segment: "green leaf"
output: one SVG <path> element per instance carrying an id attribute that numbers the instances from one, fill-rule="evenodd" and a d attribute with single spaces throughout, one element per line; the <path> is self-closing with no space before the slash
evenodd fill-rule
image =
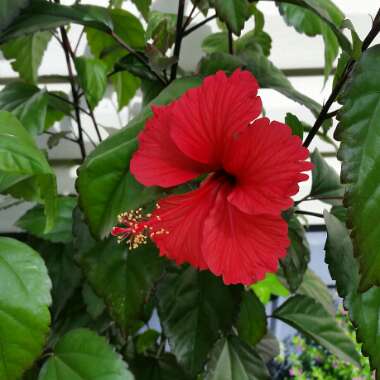
<path id="1" fill-rule="evenodd" d="M 303 138 L 303 130 L 304 128 L 302 123 L 301 122 L 296 116 L 291 113 L 287 113 L 285 118 L 285 122 L 292 130 L 292 134 L 301 138 L 301 141 Z"/>
<path id="2" fill-rule="evenodd" d="M 369 356 L 371 367 L 380 370 L 380 327 L 378 323 L 380 316 L 380 288 L 373 287 L 364 293 L 358 292 L 359 280 L 359 270 L 357 261 L 355 259 L 353 246 L 347 229 L 342 222 L 332 215 L 325 211 L 324 215 L 328 234 L 328 236 L 325 247 L 326 255 L 326 263 L 328 264 L 330 273 L 332 277 L 336 282 L 337 291 L 340 297 L 344 298 L 344 307 L 349 310 L 349 314 L 357 331 L 357 337 L 358 341 L 363 343 L 362 347 L 362 351 L 365 356 Z"/>
<path id="3" fill-rule="evenodd" d="M 131 368 L 135 375 L 137 380 L 193 380 L 193 378 L 189 377 L 178 364 L 176 360 L 174 355 L 165 353 L 161 355 L 160 354 L 159 358 L 148 356 L 144 356 L 138 355 L 131 363 Z"/>
<path id="4" fill-rule="evenodd" d="M 25 128 L 33 135 L 41 134 L 45 128 L 48 100 L 47 93 L 36 86 L 20 82 L 14 82 L 5 86 L 0 93 L 0 109 L 4 111 L 8 111 L 17 117 Z"/>
<path id="5" fill-rule="evenodd" d="M 311 152 L 311 160 L 315 167 L 312 170 L 312 188 L 310 193 L 310 197 L 317 198 L 324 202 L 334 205 L 338 205 L 342 203 L 342 201 L 338 199 L 328 199 L 331 198 L 338 197 L 343 197 L 344 192 L 344 188 L 340 182 L 340 178 L 334 169 L 330 167 L 322 156 L 316 148 L 312 154 Z"/>
<path id="6" fill-rule="evenodd" d="M 149 15 L 149 19 L 147 29 L 147 40 L 152 39 L 155 46 L 164 54 L 173 44 L 175 40 L 176 26 L 177 17 L 176 14 L 157 12 L 159 11 L 152 11 Z"/>
<path id="7" fill-rule="evenodd" d="M 160 335 L 160 333 L 155 330 L 151 329 L 145 330 L 142 334 L 138 335 L 136 343 L 137 352 L 140 354 L 144 353 L 155 344 L 157 340 Z"/>
<path id="8" fill-rule="evenodd" d="M 318 115 L 320 111 L 321 107 L 317 102 L 296 90 L 281 70 L 274 66 L 263 53 L 261 47 L 253 44 L 254 48 L 242 51 L 238 56 L 233 56 L 229 54 L 219 52 L 208 55 L 201 60 L 200 65 L 200 73 L 205 76 L 214 74 L 217 70 L 223 70 L 230 74 L 239 67 L 250 71 L 257 79 L 261 88 L 270 88 L 277 91 L 298 103 L 309 108 L 314 115 Z"/>
<path id="9" fill-rule="evenodd" d="M 79 260 L 87 280 L 97 295 L 103 299 L 113 317 L 125 331 L 135 322 L 139 320 L 144 320 L 144 307 L 154 283 L 162 273 L 162 260 L 157 253 L 156 249 L 151 245 L 143 246 L 135 250 L 128 251 L 127 244 L 117 244 L 115 237 L 111 240 L 105 241 L 99 243 L 91 250 L 82 254 Z"/>
<path id="10" fill-rule="evenodd" d="M 325 66 L 324 73 L 326 79 L 332 69 L 333 64 L 339 52 L 339 44 L 338 39 L 335 33 L 339 33 L 339 38 L 342 43 L 345 38 L 341 36 L 342 33 L 339 29 L 345 17 L 332 1 L 328 0 L 312 0 L 304 1 L 295 1 L 300 5 L 286 4 L 282 3 L 278 5 L 281 14 L 284 18 L 288 25 L 293 26 L 299 33 L 303 33 L 309 36 L 321 35 L 323 37 L 325 46 Z M 343 46 L 350 46 L 349 42 L 345 41 Z"/>
<path id="11" fill-rule="evenodd" d="M 271 273 L 267 273 L 265 279 L 262 280 L 250 286 L 250 287 L 254 292 L 263 304 L 267 304 L 270 301 L 271 295 L 275 295 L 285 297 L 289 295 L 288 289 L 283 285 L 275 274 Z"/>
<path id="12" fill-rule="evenodd" d="M 133 380 L 133 376 L 128 370 L 125 362 L 121 358 L 107 342 L 104 338 L 89 330 L 85 329 L 77 329 L 69 332 L 64 337 L 60 339 L 54 350 L 54 354 L 50 357 L 44 365 L 39 375 L 39 380 L 93 380 L 96 378 L 98 380 Z"/>
<path id="13" fill-rule="evenodd" d="M 230 1 L 220 0 L 215 0 L 215 9 L 217 14 L 220 19 L 227 23 L 228 26 L 234 34 L 239 35 L 244 26 L 248 11 L 247 4 L 247 0 L 234 0 Z"/>
<path id="14" fill-rule="evenodd" d="M 72 216 L 74 208 L 76 205 L 76 198 L 72 197 L 57 197 L 57 214 L 54 226 L 48 233 L 45 233 L 46 217 L 42 206 L 36 206 L 25 213 L 16 223 L 17 226 L 35 236 L 53 242 L 58 242 L 67 243 L 72 241 Z"/>
<path id="15" fill-rule="evenodd" d="M 116 223 L 118 215 L 125 210 L 134 209 L 156 198 L 159 193 L 158 189 L 151 187 L 146 188 L 139 184 L 129 172 L 129 162 L 137 147 L 136 134 L 144 127 L 146 119 L 151 116 L 151 104 L 163 105 L 171 102 L 187 90 L 200 84 L 200 79 L 196 77 L 190 77 L 177 80 L 173 82 L 166 88 L 148 105 L 142 111 L 138 116 L 129 123 L 128 127 L 113 135 L 99 145 L 87 158 L 79 170 L 79 176 L 76 184 L 79 194 L 79 203 L 86 216 L 93 235 L 100 238 L 105 237 Z"/>
<path id="16" fill-rule="evenodd" d="M 303 294 L 312 298 L 319 302 L 330 314 L 334 316 L 336 311 L 334 306 L 334 302 L 331 294 L 328 288 L 322 280 L 310 269 L 305 272 L 303 280 L 297 291 L 299 294 Z"/>
<path id="17" fill-rule="evenodd" d="M 348 224 L 352 229 L 352 236 L 354 241 L 355 253 L 359 260 L 361 277 L 360 290 L 364 291 L 374 285 L 380 285 L 380 226 L 376 221 L 380 212 L 380 184 L 379 180 L 380 160 L 380 146 L 378 138 L 378 127 L 380 119 L 380 86 L 378 64 L 380 56 L 380 44 L 367 50 L 357 63 L 349 81 L 346 86 L 341 97 L 344 106 L 339 113 L 340 122 L 337 128 L 335 137 L 342 142 L 338 152 L 338 157 L 342 162 L 341 178 L 342 183 L 346 184 L 345 204 L 348 208 Z"/>
<path id="18" fill-rule="evenodd" d="M 268 363 L 273 359 L 280 355 L 281 351 L 279 342 L 278 340 L 272 333 L 268 332 L 260 341 L 255 347 L 255 348 L 257 352 L 264 362 L 264 363 Z"/>
<path id="19" fill-rule="evenodd" d="M 235 336 L 230 336 L 230 337 L 220 339 L 213 349 L 210 356 L 210 360 L 208 364 L 205 380 L 269 380 L 270 378 L 267 368 L 257 353 L 252 347 L 245 343 Z"/>
<path id="20" fill-rule="evenodd" d="M 280 260 L 280 262 L 284 276 L 289 286 L 290 292 L 295 292 L 301 284 L 309 262 L 310 258 L 309 246 L 306 237 L 304 229 L 302 225 L 293 214 L 288 223 L 288 235 L 291 242 L 286 257 Z"/>
<path id="21" fill-rule="evenodd" d="M 239 316 L 237 322 L 237 326 L 239 337 L 243 340 L 249 344 L 254 345 L 260 341 L 267 332 L 267 322 L 266 318 L 265 307 L 258 298 L 253 292 L 247 291 L 249 292 L 245 292 L 241 303 Z"/>
<path id="22" fill-rule="evenodd" d="M 0 111 L 0 174 L 9 175 L 13 178 L 13 185 L 18 182 L 34 179 L 34 186 L 38 186 L 42 198 L 45 204 L 45 213 L 47 218 L 46 227 L 46 232 L 53 227 L 56 214 L 56 181 L 55 176 L 44 155 L 38 148 L 32 138 L 15 117 L 8 112 Z M 9 191 L 9 189 L 3 189 L 3 191 Z"/>
<path id="23" fill-rule="evenodd" d="M 6 59 L 10 60 L 13 68 L 20 76 L 24 81 L 35 85 L 37 82 L 38 69 L 42 61 L 43 55 L 52 36 L 51 32 L 37 32 L 26 36 L 15 39 L 1 46 L 1 50 L 2 50 Z"/>
<path id="24" fill-rule="evenodd" d="M 134 15 L 127 11 L 122 9 L 113 9 L 109 11 L 115 33 L 127 44 L 132 48 L 139 51 L 145 47 L 145 32 L 139 20 Z M 87 27 L 85 28 L 87 40 L 91 51 L 96 58 L 100 58 L 106 64 L 109 71 L 112 70 L 114 64 L 126 54 L 126 50 L 117 43 L 114 38 L 113 38 L 102 31 L 97 29 Z"/>
<path id="25" fill-rule="evenodd" d="M 87 5 L 80 5 L 66 6 L 45 1 L 32 1 L 29 6 L 22 10 L 21 14 L 0 34 L 0 44 L 10 39 L 30 34 L 41 31 L 54 29 L 60 26 L 71 23 L 75 23 L 95 28 L 107 32 L 109 32 L 114 29 L 112 20 L 107 9 L 102 7 Z"/>
<path id="26" fill-rule="evenodd" d="M 3 0 L 0 9 L 0 31 L 7 27 L 13 20 L 13 19 L 17 17 L 21 10 L 25 7 L 30 3 L 30 0 Z"/>
<path id="27" fill-rule="evenodd" d="M 0 237 L 0 323 L 1 327 L 0 332 L 1 351 L 0 360 L 0 378 L 6 380 L 19 379 L 24 371 L 33 364 L 42 351 L 49 328 L 50 318 L 48 307 L 52 303 L 50 294 L 51 284 L 45 265 L 39 254 L 25 244 L 13 239 Z"/>
<path id="28" fill-rule="evenodd" d="M 78 80 L 81 87 L 84 91 L 89 104 L 93 110 L 99 102 L 103 97 L 105 93 L 107 85 L 107 66 L 100 60 L 96 58 L 79 57 L 75 59 L 75 65 L 78 75 Z"/>
<path id="29" fill-rule="evenodd" d="M 158 285 L 158 310 L 163 330 L 169 341 L 170 347 L 180 363 L 188 373 L 194 376 L 202 370 L 209 351 L 217 339 L 220 333 L 231 327 L 239 298 L 237 293 L 241 287 L 225 287 L 221 280 L 208 272 L 199 272 L 193 268 L 181 269 L 177 267 L 169 269 L 164 279 Z"/>
<path id="30" fill-rule="evenodd" d="M 320 303 L 309 297 L 304 295 L 295 295 L 287 300 L 284 304 L 274 311 L 273 317 L 279 319 L 293 327 L 323 346 L 333 354 L 337 355 L 341 359 L 360 367 L 360 358 L 352 341 L 338 325 L 334 317 L 329 314 Z"/>
<path id="31" fill-rule="evenodd" d="M 202 49 L 205 53 L 209 54 L 217 52 L 228 53 L 228 37 L 226 32 L 217 32 L 219 33 L 214 33 L 207 36 L 202 42 Z"/>
<path id="32" fill-rule="evenodd" d="M 152 0 L 132 0 L 132 1 L 143 16 L 146 21 L 150 12 L 150 9 Z"/>
<path id="33" fill-rule="evenodd" d="M 112 76 L 112 82 L 116 92 L 118 101 L 118 106 L 119 112 L 123 108 L 128 105 L 131 99 L 135 96 L 136 92 L 140 86 L 141 82 L 138 78 L 126 71 L 118 72 Z"/>
<path id="34" fill-rule="evenodd" d="M 83 286 L 82 290 L 82 294 L 83 300 L 86 306 L 86 309 L 91 318 L 95 320 L 100 317 L 100 316 L 103 312 L 105 309 L 105 305 L 102 299 L 96 295 L 90 286 L 86 283 Z"/>

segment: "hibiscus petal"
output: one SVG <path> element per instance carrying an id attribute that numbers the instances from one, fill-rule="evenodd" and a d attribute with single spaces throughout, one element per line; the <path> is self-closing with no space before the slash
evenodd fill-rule
<path id="1" fill-rule="evenodd" d="M 138 181 L 146 186 L 151 186 L 172 187 L 186 182 L 209 170 L 201 164 L 192 160 L 182 153 L 174 143 L 170 136 L 170 125 L 172 118 L 172 111 L 173 105 L 159 107 L 152 107 L 153 113 L 153 117 L 148 120 L 144 129 L 139 136 L 139 147 L 133 156 L 130 165 L 131 173 L 135 176 Z"/>
<path id="2" fill-rule="evenodd" d="M 225 155 L 223 165 L 226 171 L 236 178 L 236 186 L 228 197 L 229 201 L 242 211 L 251 214 L 277 214 L 293 205 L 292 195 L 296 194 L 299 190 L 298 182 L 308 180 L 308 175 L 302 172 L 312 169 L 312 163 L 303 161 L 309 157 L 309 151 L 303 147 L 301 139 L 297 136 L 292 136 L 291 130 L 287 125 L 277 122 L 270 123 L 267 118 L 258 119 L 231 143 Z"/>
<path id="3" fill-rule="evenodd" d="M 287 224 L 280 216 L 266 215 L 249 215 L 240 211 L 227 200 L 229 190 L 225 189 L 219 190 L 214 206 L 204 224 L 204 235 L 202 247 L 203 257 L 211 272 L 222 277 L 225 284 L 242 284 L 249 285 L 255 282 L 262 280 L 267 272 L 277 272 L 279 258 L 285 256 L 289 245 Z"/>
<path id="4" fill-rule="evenodd" d="M 228 78 L 224 72 L 220 71 L 214 75 L 206 78 L 200 87 L 189 90 L 184 96 L 174 103 L 173 110 L 173 123 L 171 129 L 171 135 L 174 141 L 181 150 L 191 158 L 200 162 L 214 166 L 219 166 L 224 148 L 231 136 L 247 127 L 262 111 L 261 99 L 257 96 L 258 86 L 257 81 L 249 72 L 238 69 Z"/>
<path id="5" fill-rule="evenodd" d="M 207 179 L 203 186 L 186 194 L 170 196 L 159 201 L 159 207 L 153 213 L 148 223 L 153 229 L 154 234 L 151 237 L 160 250 L 160 254 L 173 260 L 179 265 L 186 262 L 199 269 L 205 269 L 206 267 L 201 251 L 201 242 L 203 231 L 203 224 L 213 205 L 220 185 L 217 181 Z"/>

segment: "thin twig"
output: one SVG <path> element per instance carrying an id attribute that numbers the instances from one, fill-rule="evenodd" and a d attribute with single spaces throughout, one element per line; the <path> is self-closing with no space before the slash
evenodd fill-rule
<path id="1" fill-rule="evenodd" d="M 228 46 L 229 52 L 232 56 L 234 53 L 234 44 L 232 32 L 229 27 L 228 30 Z"/>
<path id="2" fill-rule="evenodd" d="M 297 210 L 296 209 L 295 214 L 296 214 L 312 216 L 320 218 L 324 218 L 323 214 L 307 211 Z"/>
<path id="3" fill-rule="evenodd" d="M 322 109 L 312 128 L 309 132 L 303 144 L 306 147 L 308 147 L 320 128 L 327 117 L 329 109 L 336 99 L 344 85 L 350 74 L 355 64 L 355 59 L 350 59 L 346 66 L 342 76 L 338 82 L 333 89 L 331 94 Z M 367 36 L 364 40 L 362 47 L 363 52 L 368 48 L 375 38 L 380 31 L 380 8 L 376 15 L 371 29 Z"/>
<path id="4" fill-rule="evenodd" d="M 16 201 L 10 204 L 0 207 L 1 212 L 2 211 L 16 206 L 21 204 L 25 202 L 26 201 L 20 200 L 18 201 Z"/>
<path id="5" fill-rule="evenodd" d="M 335 111 L 330 112 L 326 114 L 325 118 L 326 120 L 334 117 L 338 114 L 339 110 L 335 110 Z"/>
<path id="6" fill-rule="evenodd" d="M 73 54 L 76 54 L 78 50 L 82 37 L 83 37 L 85 28 L 82 28 L 82 30 L 78 38 L 77 43 L 75 47 L 73 52 L 75 53 Z"/>
<path id="7" fill-rule="evenodd" d="M 193 14 L 196 8 L 196 2 L 194 2 L 192 10 L 190 12 L 189 16 L 187 16 L 186 20 L 182 28 L 182 34 L 184 33 L 187 27 L 190 23 L 192 19 Z"/>
<path id="8" fill-rule="evenodd" d="M 165 85 L 167 84 L 165 80 L 155 71 L 151 68 L 148 62 L 146 61 L 144 57 L 137 52 L 131 47 L 121 38 L 113 31 L 108 32 L 114 39 L 117 43 L 125 49 L 131 54 L 135 56 L 143 65 L 147 67 L 150 71 L 161 83 Z"/>
<path id="9" fill-rule="evenodd" d="M 78 143 L 78 141 L 79 140 L 75 139 L 65 136 L 60 136 L 61 139 L 67 140 L 74 143 Z M 46 131 L 43 133 L 51 136 L 56 136 L 57 134 L 53 132 L 47 131 Z"/>
<path id="10" fill-rule="evenodd" d="M 175 43 L 174 47 L 173 56 L 175 59 L 175 61 L 171 67 L 170 80 L 171 81 L 175 80 L 176 78 L 181 47 L 183 36 L 184 35 L 183 30 L 183 22 L 185 6 L 185 0 L 179 0 L 177 16 L 176 33 Z"/>
<path id="11" fill-rule="evenodd" d="M 215 14 L 213 15 L 208 17 L 203 20 L 199 23 L 191 27 L 185 31 L 184 30 L 183 37 L 184 37 L 188 36 L 190 34 L 210 21 L 216 18 L 218 16 Z"/>
<path id="12" fill-rule="evenodd" d="M 91 119 L 95 130 L 99 141 L 100 143 L 102 140 L 102 139 L 98 125 L 96 120 L 95 117 L 94 113 L 90 106 L 88 101 L 86 97 L 86 102 L 89 109 L 89 115 Z"/>
<path id="13" fill-rule="evenodd" d="M 68 104 L 73 105 L 71 106 L 75 107 L 75 104 L 69 100 L 55 93 L 51 92 L 49 92 L 49 95 L 57 98 L 67 103 Z M 78 105 L 79 110 L 84 113 L 88 116 L 90 116 L 90 112 L 79 106 Z"/>

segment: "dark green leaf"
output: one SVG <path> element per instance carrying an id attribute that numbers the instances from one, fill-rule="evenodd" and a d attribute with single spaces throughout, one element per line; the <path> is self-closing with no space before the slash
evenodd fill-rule
<path id="1" fill-rule="evenodd" d="M 301 284 L 309 262 L 310 258 L 309 246 L 306 237 L 304 229 L 302 225 L 295 216 L 292 216 L 289 221 L 289 228 L 288 233 L 291 243 L 286 257 L 280 261 L 284 275 L 291 291 L 295 292 Z"/>
<path id="2" fill-rule="evenodd" d="M 131 54 L 128 54 L 120 59 L 115 65 L 115 71 L 121 71 L 126 70 L 132 74 L 142 79 L 146 79 L 154 81 L 158 79 L 155 76 L 149 68 L 144 64 L 135 56 Z M 144 53 L 143 57 L 148 62 L 148 56 L 147 58 Z M 161 86 L 162 88 L 162 83 Z"/>
<path id="3" fill-rule="evenodd" d="M 47 108 L 48 106 L 48 99 L 46 91 L 41 91 L 38 87 L 20 82 L 13 82 L 4 87 L 0 93 L 0 109 L 4 111 L 9 111 L 19 119 L 22 124 L 31 134 L 36 135 L 42 133 L 45 128 Z"/>
<path id="4" fill-rule="evenodd" d="M 335 315 L 336 310 L 334 306 L 334 302 L 331 294 L 328 288 L 322 280 L 310 269 L 305 272 L 303 280 L 297 291 L 299 294 L 303 294 L 308 296 L 319 302 L 331 315 Z"/>
<path id="5" fill-rule="evenodd" d="M 324 73 L 326 79 L 332 69 L 332 66 L 339 52 L 339 45 L 337 37 L 334 33 L 341 35 L 340 27 L 344 19 L 344 15 L 331 0 L 316 0 L 304 1 L 300 0 L 298 5 L 279 3 L 279 9 L 287 24 L 295 27 L 298 32 L 311 36 L 322 35 L 325 45 L 325 68 Z M 329 20 L 328 24 L 325 20 Z"/>
<path id="6" fill-rule="evenodd" d="M 13 19 L 17 17 L 21 10 L 25 7 L 30 3 L 30 0 L 2 0 L 2 2 L 0 10 L 0 31 L 7 27 L 13 20 Z"/>
<path id="7" fill-rule="evenodd" d="M 230 336 L 230 337 L 220 339 L 212 350 L 209 363 L 208 364 L 205 380 L 269 380 L 270 378 L 267 368 L 257 353 L 252 347 L 245 343 L 235 336 Z"/>
<path id="8" fill-rule="evenodd" d="M 73 106 L 70 102 L 69 98 L 65 92 L 59 91 L 52 91 L 48 93 L 48 105 L 45 124 L 45 130 L 46 130 L 53 126 L 55 122 L 58 122 L 66 116 L 70 117 L 73 110 Z"/>
<path id="9" fill-rule="evenodd" d="M 134 209 L 157 197 L 160 192 L 155 188 L 145 188 L 136 181 L 129 172 L 129 161 L 137 147 L 136 134 L 144 127 L 146 119 L 151 116 L 151 108 L 149 104 L 135 119 L 129 123 L 128 127 L 115 134 L 106 140 L 93 151 L 79 170 L 79 177 L 77 181 L 77 188 L 79 192 L 79 202 L 88 220 L 92 233 L 97 237 L 105 237 L 116 223 L 117 215 L 126 210 Z M 171 102 L 187 90 L 201 83 L 199 78 L 193 77 L 176 80 L 161 92 L 151 103 L 159 105 Z"/>
<path id="10" fill-rule="evenodd" d="M 134 96 L 141 83 L 139 79 L 133 75 L 126 71 L 118 72 L 112 76 L 112 82 L 116 92 L 118 101 L 118 106 L 119 112 L 123 108 L 128 105 L 130 101 Z"/>
<path id="11" fill-rule="evenodd" d="M 192 380 L 193 378 L 189 377 L 178 364 L 175 358 L 172 354 L 165 353 L 158 358 L 154 357 L 144 356 L 138 356 L 131 363 L 131 368 L 136 377 L 136 380 Z"/>
<path id="12" fill-rule="evenodd" d="M 215 0 L 215 9 L 217 14 L 220 19 L 227 23 L 229 27 L 234 34 L 239 35 L 244 26 L 245 21 L 248 15 L 247 0 L 235 0 L 231 1 L 219 0 Z"/>
<path id="13" fill-rule="evenodd" d="M 239 316 L 237 322 L 237 327 L 240 338 L 249 344 L 254 345 L 260 341 L 267 332 L 267 323 L 266 318 L 265 307 L 254 293 L 250 291 L 244 292 L 244 294 L 240 308 Z"/>
<path id="14" fill-rule="evenodd" d="M 82 294 L 83 300 L 86 306 L 86 309 L 89 315 L 95 320 L 102 314 L 105 308 L 105 305 L 102 299 L 96 295 L 90 286 L 86 283 L 85 283 L 82 290 Z"/>
<path id="15" fill-rule="evenodd" d="M 50 294 L 51 284 L 45 265 L 39 254 L 28 246 L 13 239 L 1 237 L 0 242 L 0 336 L 1 347 L 0 364 L 0 378 L 6 380 L 20 379 L 21 375 L 38 357 L 42 351 L 49 328 L 50 318 L 48 307 L 52 303 Z"/>
<path id="16" fill-rule="evenodd" d="M 0 34 L 0 44 L 10 39 L 45 30 L 49 30 L 64 25 L 71 23 L 75 23 L 99 29 L 108 32 L 114 29 L 112 20 L 107 9 L 102 7 L 87 5 L 80 5 L 66 6 L 45 1 L 33 1 L 31 5 L 22 10 L 21 14 Z"/>
<path id="17" fill-rule="evenodd" d="M 311 197 L 319 199 L 324 202 L 334 205 L 338 205 L 342 203 L 342 201 L 338 199 L 332 199 L 335 198 L 343 197 L 344 191 L 344 187 L 341 185 L 339 177 L 335 170 L 329 166 L 317 149 L 316 148 L 312 154 L 311 152 L 311 160 L 315 167 L 312 170 L 312 188 L 310 194 Z"/>
<path id="18" fill-rule="evenodd" d="M 57 197 L 57 212 L 54 227 L 47 233 L 45 233 L 46 217 L 42 206 L 36 206 L 25 213 L 16 223 L 17 226 L 38 237 L 53 242 L 58 242 L 67 243 L 72 241 L 72 218 L 73 210 L 76 205 L 76 198 L 72 197 Z"/>
<path id="19" fill-rule="evenodd" d="M 251 288 L 263 304 L 267 304 L 270 300 L 271 296 L 274 295 L 284 297 L 288 297 L 289 293 L 288 289 L 283 285 L 275 274 L 271 273 L 267 273 L 265 279 L 262 280 L 252 285 L 251 284 Z"/>
<path id="20" fill-rule="evenodd" d="M 155 344 L 157 340 L 160 335 L 157 331 L 152 329 L 145 330 L 142 334 L 138 335 L 136 345 L 137 351 L 140 355 L 144 353 Z"/>
<path id="21" fill-rule="evenodd" d="M 89 330 L 85 329 L 77 329 L 69 332 L 64 337 L 60 339 L 54 350 L 54 354 L 49 358 L 42 368 L 39 376 L 39 380 L 66 380 L 70 379 L 93 380 L 96 378 L 98 380 L 133 380 L 133 376 L 128 370 L 125 362 L 121 358 L 107 342 L 104 338 Z"/>
<path id="22" fill-rule="evenodd" d="M 347 209 L 343 206 L 339 206 L 339 205 L 337 206 L 333 206 L 330 211 L 331 214 L 338 218 L 341 222 L 346 223 L 347 221 Z"/>
<path id="23" fill-rule="evenodd" d="M 287 113 L 285 118 L 285 122 L 292 130 L 292 134 L 300 137 L 302 141 L 303 137 L 303 125 L 299 119 L 294 115 L 290 113 Z"/>
<path id="24" fill-rule="evenodd" d="M 28 36 L 15 39 L 1 46 L 1 50 L 2 50 L 6 59 L 11 60 L 12 68 L 19 73 L 20 77 L 25 81 L 29 83 L 36 84 L 37 80 L 38 69 L 41 63 L 45 51 L 52 36 L 50 32 L 37 32 Z"/>
<path id="25" fill-rule="evenodd" d="M 158 289 L 158 299 L 159 305 L 158 309 L 162 326 L 171 347 L 179 362 L 191 375 L 195 375 L 202 370 L 209 351 L 218 337 L 220 333 L 231 327 L 239 300 L 238 287 L 225 287 L 221 280 L 208 272 L 199 272 L 190 267 L 186 269 L 175 268 L 169 269 L 165 277 L 160 283 Z"/>
<path id="26" fill-rule="evenodd" d="M 34 184 L 38 186 L 42 198 L 45 204 L 45 212 L 47 217 L 46 230 L 52 229 L 56 214 L 56 181 L 55 176 L 44 155 L 38 148 L 30 135 L 13 115 L 3 110 L 0 114 L 0 174 L 9 175 L 15 179 L 13 185 L 19 182 L 33 178 Z M 10 189 L 4 189 L 5 192 Z"/>
<path id="27" fill-rule="evenodd" d="M 228 36 L 226 32 L 217 32 L 219 33 L 214 33 L 207 36 L 202 42 L 202 50 L 206 53 L 210 54 L 216 52 L 228 53 L 229 50 L 228 45 Z"/>
<path id="28" fill-rule="evenodd" d="M 96 58 L 79 57 L 75 59 L 75 65 L 78 75 L 78 80 L 81 87 L 84 91 L 89 104 L 92 109 L 95 108 L 98 103 L 103 97 L 105 93 L 107 85 L 107 66 L 100 60 Z"/>
<path id="29" fill-rule="evenodd" d="M 365 51 L 356 65 L 350 81 L 345 88 L 341 98 L 343 106 L 339 114 L 340 122 L 336 131 L 336 138 L 342 142 L 337 156 L 342 161 L 341 180 L 347 187 L 345 198 L 345 204 L 348 208 L 348 223 L 352 230 L 355 252 L 359 260 L 361 277 L 360 288 L 363 291 L 374 285 L 380 285 L 380 224 L 375 222 L 380 214 L 380 184 L 379 180 L 380 160 L 380 147 L 378 137 L 378 127 L 380 120 L 380 86 L 378 64 L 380 56 L 380 44 Z"/>
<path id="30" fill-rule="evenodd" d="M 210 4 L 212 0 L 191 0 L 194 6 L 195 5 L 196 5 L 198 9 L 202 12 L 202 14 L 206 16 L 210 7 Z"/>
<path id="31" fill-rule="evenodd" d="M 338 357 L 355 365 L 360 367 L 360 358 L 352 341 L 338 325 L 334 317 L 329 314 L 320 303 L 307 296 L 301 295 L 295 295 L 274 311 L 273 316 L 279 319 L 293 327 L 323 346 Z"/>
<path id="32" fill-rule="evenodd" d="M 132 324 L 138 320 L 144 320 L 144 307 L 149 297 L 152 288 L 155 282 L 161 274 L 162 270 L 162 262 L 157 253 L 156 249 L 150 245 L 143 246 L 135 250 L 129 251 L 126 244 L 117 244 L 115 237 L 111 240 L 105 241 L 99 243 L 92 249 L 81 256 L 79 260 L 89 283 L 97 295 L 103 299 L 113 317 L 123 329 L 127 330 Z"/>
<path id="33" fill-rule="evenodd" d="M 268 363 L 269 362 L 273 359 L 280 355 L 280 346 L 279 342 L 275 336 L 272 333 L 268 332 L 260 341 L 256 346 L 255 348 L 257 352 L 264 362 L 264 363 Z"/>
<path id="34" fill-rule="evenodd" d="M 380 318 L 380 288 L 374 287 L 364 293 L 358 292 L 359 278 L 359 273 L 358 264 L 354 257 L 353 246 L 347 228 L 334 216 L 326 212 L 324 213 L 328 235 L 325 248 L 326 252 L 326 262 L 328 265 L 331 276 L 335 280 L 338 293 L 344 300 L 345 308 L 349 310 L 350 317 L 357 330 L 357 337 L 358 341 L 363 343 L 362 350 L 364 355 L 369 356 L 371 367 L 380 370 L 380 328 L 378 322 Z"/>

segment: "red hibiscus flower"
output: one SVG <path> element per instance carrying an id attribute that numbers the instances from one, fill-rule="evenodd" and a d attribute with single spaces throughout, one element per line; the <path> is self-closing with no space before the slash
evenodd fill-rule
<path id="1" fill-rule="evenodd" d="M 159 201 L 154 212 L 146 219 L 141 216 L 140 211 L 124 214 L 120 220 L 126 227 L 114 227 L 113 234 L 123 238 L 128 237 L 132 246 L 137 246 L 149 237 L 157 244 L 161 254 L 181 264 L 186 262 L 200 269 L 208 269 L 216 275 L 222 276 L 225 284 L 250 284 L 264 278 L 266 272 L 276 272 L 279 258 L 283 257 L 289 244 L 287 226 L 280 213 L 293 205 L 292 196 L 299 191 L 298 183 L 309 178 L 303 172 L 311 169 L 311 164 L 305 161 L 310 153 L 302 145 L 301 138 L 292 135 L 289 127 L 278 122 L 271 122 L 266 118 L 258 118 L 262 110 L 261 98 L 257 96 L 258 86 L 256 79 L 247 71 L 236 70 L 229 78 L 223 71 L 206 78 L 200 87 L 187 91 L 181 98 L 167 106 L 153 108 L 153 117 L 147 121 L 145 129 L 139 136 L 139 147 L 131 161 L 130 170 L 139 182 L 147 186 L 174 187 L 208 173 L 198 189 L 179 195 L 172 195 Z"/>

